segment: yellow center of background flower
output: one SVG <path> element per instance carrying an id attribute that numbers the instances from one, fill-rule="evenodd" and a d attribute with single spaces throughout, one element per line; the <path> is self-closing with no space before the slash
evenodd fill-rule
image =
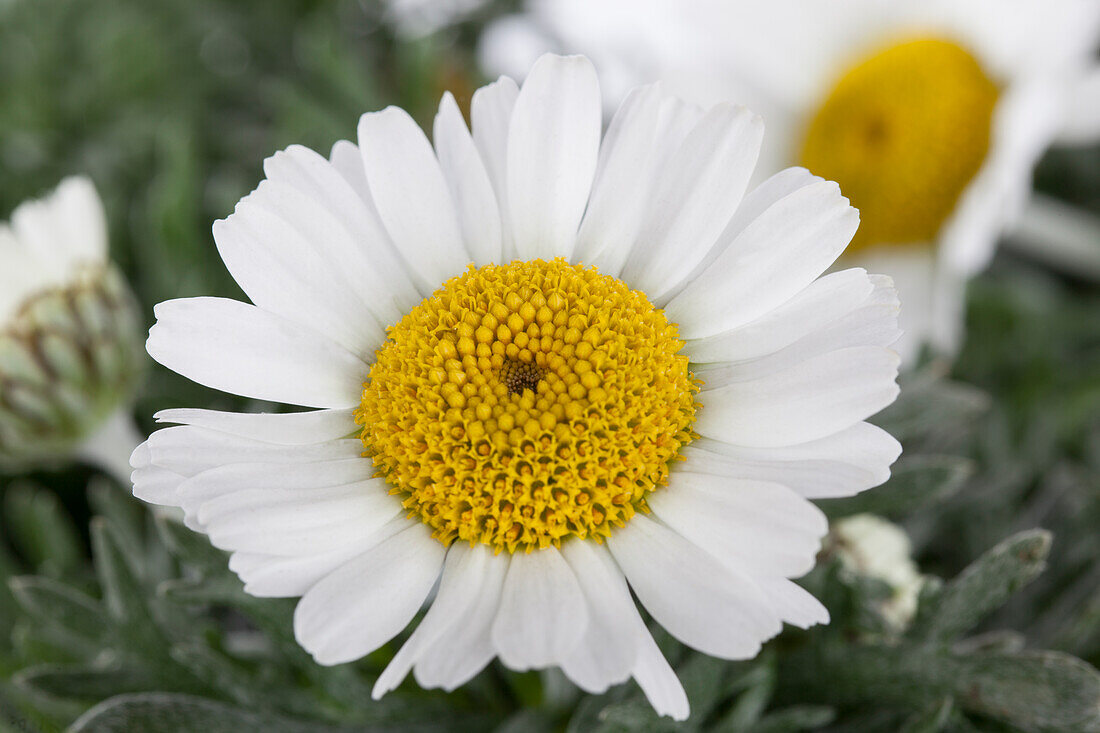
<path id="1" fill-rule="evenodd" d="M 847 252 L 874 244 L 900 244 L 932 240 L 954 208 L 962 192 L 979 169 L 989 148 L 992 115 L 999 91 L 970 53 L 952 42 L 935 39 L 919 39 L 895 45 L 866 59 L 844 74 L 811 120 L 801 152 L 802 164 L 815 174 L 836 181 L 861 214 L 861 225 Z"/>
<path id="2" fill-rule="evenodd" d="M 538 260 L 472 268 L 446 283 L 392 328 L 371 369 L 357 416 L 367 454 L 413 516 L 419 516 L 445 545 L 459 539 L 511 552 L 556 545 L 569 536 L 603 538 L 646 506 L 645 495 L 667 482 L 670 463 L 691 439 L 698 389 L 674 326 L 642 294 L 615 278 L 558 259 L 551 262 Z"/>

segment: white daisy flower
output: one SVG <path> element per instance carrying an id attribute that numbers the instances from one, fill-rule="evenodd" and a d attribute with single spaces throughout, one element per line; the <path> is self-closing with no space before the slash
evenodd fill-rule
<path id="1" fill-rule="evenodd" d="M 43 199 L 24 202 L 13 211 L 10 223 L 0 223 L 0 467 L 20 469 L 30 465 L 50 464 L 73 456 L 87 459 L 126 482 L 129 475 L 128 455 L 141 440 L 127 411 L 145 362 L 141 349 L 138 308 L 121 274 L 108 260 L 106 219 L 93 183 L 85 177 L 70 177 Z"/>
<path id="2" fill-rule="evenodd" d="M 892 275 L 906 307 L 901 323 L 906 335 L 896 347 L 908 361 L 925 341 L 944 355 L 956 351 L 960 339 L 966 281 L 988 264 L 999 235 L 1014 224 L 1029 194 L 1033 163 L 1062 130 L 1079 141 L 1091 131 L 1100 134 L 1100 75 L 1091 71 L 1100 34 L 1100 4 L 1092 0 L 786 0 L 735 4 L 718 0 L 609 0 L 596 4 L 579 0 L 526 0 L 526 15 L 509 17 L 487 31 L 480 48 L 484 66 L 495 72 L 521 72 L 533 55 L 551 47 L 587 53 L 616 70 L 617 89 L 661 78 L 673 92 L 702 105 L 733 98 L 762 114 L 770 130 L 758 170 L 767 176 L 789 165 L 803 165 L 816 174 L 838 181 L 860 212 L 863 224 L 843 262 Z M 1052 239 L 1080 253 L 1080 237 L 1064 226 Z"/>
<path id="3" fill-rule="evenodd" d="M 179 425 L 155 432 L 133 455 L 135 496 L 184 509 L 186 522 L 232 554 L 230 566 L 256 596 L 298 596 L 295 636 L 320 664 L 352 661 L 386 643 L 408 625 L 439 578 L 438 595 L 375 686 L 376 697 L 396 687 L 411 671 L 421 686 L 454 689 L 496 657 L 513 670 L 559 666 L 580 688 L 595 693 L 633 677 L 659 712 L 683 719 L 689 711 L 683 690 L 647 630 L 630 594 L 683 643 L 724 659 L 750 658 L 785 622 L 805 626 L 828 621 L 824 607 L 791 580 L 810 570 L 827 525 L 811 498 L 850 495 L 885 481 L 901 447 L 890 435 L 864 421 L 897 395 L 896 299 L 889 280 L 854 268 L 821 277 L 854 235 L 859 219 L 835 184 L 791 168 L 745 195 L 763 135 L 761 118 L 728 103 L 703 111 L 649 86 L 630 94 L 601 140 L 601 97 L 596 75 L 587 58 L 546 56 L 537 61 L 522 88 L 506 77 L 475 92 L 469 131 L 452 96 L 445 94 L 434 124 L 434 147 L 405 111 L 393 107 L 361 117 L 357 145 L 339 141 L 329 159 L 295 146 L 265 161 L 266 179 L 213 229 L 221 257 L 254 305 L 213 297 L 162 302 L 146 347 L 158 362 L 204 385 L 244 396 L 321 409 L 287 414 L 235 414 L 188 409 L 162 411 L 157 419 Z"/>

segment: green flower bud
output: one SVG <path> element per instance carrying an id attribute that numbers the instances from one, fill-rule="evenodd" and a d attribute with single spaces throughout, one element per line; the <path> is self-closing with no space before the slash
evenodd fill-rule
<path id="1" fill-rule="evenodd" d="M 13 214 L 11 227 L 0 225 L 0 266 L 7 265 L 7 280 L 12 281 L 0 306 L 0 467 L 9 469 L 54 462 L 78 453 L 118 472 L 123 464 L 115 456 L 103 456 L 105 442 L 94 435 L 105 426 L 122 421 L 117 415 L 131 403 L 145 365 L 138 306 L 121 273 L 106 260 L 106 236 L 100 203 L 89 181 L 69 178 L 48 198 L 23 204 Z M 127 430 L 111 429 L 129 443 L 133 431 L 126 421 Z M 118 445 L 106 451 L 120 456 L 134 445 Z M 84 240 L 77 243 L 51 241 L 68 235 Z"/>

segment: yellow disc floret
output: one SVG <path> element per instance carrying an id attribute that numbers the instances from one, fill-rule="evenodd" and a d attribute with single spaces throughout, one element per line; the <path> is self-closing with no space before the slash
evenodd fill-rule
<path id="1" fill-rule="evenodd" d="M 999 91 L 971 54 L 953 42 L 936 39 L 919 39 L 895 45 L 866 59 L 843 75 L 810 122 L 801 153 L 802 164 L 816 174 L 836 181 L 861 213 L 861 226 L 848 251 L 873 244 L 900 244 L 932 240 L 955 206 L 964 189 L 978 171 L 988 151 L 992 117 Z"/>
<path id="2" fill-rule="evenodd" d="M 441 542 L 466 541 L 512 552 L 557 545 L 569 536 L 603 538 L 646 506 L 645 495 L 667 482 L 670 463 L 691 439 L 697 388 L 675 326 L 640 293 L 617 279 L 560 259 L 549 262 L 538 260 L 472 268 L 446 283 L 391 329 L 372 366 L 357 415 L 367 454 L 412 515 L 422 518 Z"/>

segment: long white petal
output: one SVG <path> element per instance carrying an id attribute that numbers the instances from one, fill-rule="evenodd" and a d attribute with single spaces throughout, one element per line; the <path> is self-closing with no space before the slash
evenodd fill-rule
<path id="1" fill-rule="evenodd" d="M 640 635 L 646 633 L 623 576 L 605 548 L 590 542 L 573 540 L 562 543 L 561 552 L 572 569 L 579 583 L 588 606 L 589 622 L 587 630 L 573 651 L 562 660 L 561 669 L 572 681 L 589 693 L 597 694 L 628 678 L 636 662 Z"/>
<path id="2" fill-rule="evenodd" d="M 671 476 L 669 487 L 653 492 L 647 500 L 658 518 L 725 564 L 754 576 L 772 575 L 797 578 L 814 566 L 821 539 L 829 528 L 821 510 L 783 485 L 678 471 Z"/>
<path id="3" fill-rule="evenodd" d="M 850 496 L 883 483 L 890 477 L 890 467 L 901 454 L 901 445 L 884 430 L 865 422 L 859 422 L 849 428 L 817 440 L 792 446 L 765 448 L 739 446 L 703 438 L 683 448 L 681 453 L 686 460 L 682 469 L 692 472 L 771 482 L 781 484 L 810 499 Z"/>
<path id="4" fill-rule="evenodd" d="M 574 249 L 578 229 L 590 192 L 598 158 L 602 109 L 598 81 L 592 65 L 586 58 L 545 55 L 536 62 L 518 95 L 508 134 L 507 187 L 512 233 L 518 256 L 523 259 L 570 257 Z"/>
<path id="5" fill-rule="evenodd" d="M 733 215 L 745 191 L 758 155 L 763 134 L 763 120 L 746 109 L 723 103 L 709 110 L 686 138 L 667 169 L 663 171 L 637 244 L 623 271 L 623 278 L 632 286 L 643 290 L 658 304 L 685 279 L 713 246 Z"/>
<path id="6" fill-rule="evenodd" d="M 498 80 L 475 91 L 471 101 L 471 131 L 474 142 L 483 160 L 496 196 L 502 223 L 502 261 L 508 262 L 516 258 L 516 252 L 512 238 L 507 190 L 507 156 L 510 124 L 513 111 L 520 89 L 515 81 L 504 75 Z"/>
<path id="7" fill-rule="evenodd" d="M 461 274 L 471 259 L 464 246 L 457 215 L 445 179 L 429 142 L 421 129 L 404 110 L 391 106 L 382 111 L 364 114 L 359 121 L 358 138 L 371 194 L 381 218 L 421 291 L 433 289 L 452 277 Z"/>
<path id="8" fill-rule="evenodd" d="M 638 513 L 608 540 L 608 546 L 639 599 L 659 623 L 682 642 L 711 655 L 727 659 L 744 659 L 753 657 L 759 650 L 762 642 L 780 632 L 781 624 L 764 595 L 748 576 L 737 573 L 674 531 Z"/>
<path id="9" fill-rule="evenodd" d="M 808 360 L 782 372 L 701 392 L 698 400 L 702 405 L 694 427 L 699 434 L 722 441 L 746 446 L 767 447 L 798 444 L 818 439 L 839 431 L 867 418 L 891 403 L 898 393 L 896 379 L 899 360 L 895 353 L 880 347 L 857 347 L 834 351 Z"/>
<path id="10" fill-rule="evenodd" d="M 514 670 L 535 669 L 559 664 L 575 649 L 589 624 L 588 610 L 582 591 L 573 572 L 557 549 L 551 547 L 512 555 L 503 588 L 499 609 L 491 630 L 491 639 L 502 662 Z"/>
<path id="11" fill-rule="evenodd" d="M 368 368 L 362 360 L 337 344 L 315 332 L 248 304 L 226 299 L 203 297 L 164 301 L 153 309 L 158 322 L 151 328 L 146 346 L 148 352 L 157 362 L 202 385 L 242 396 L 310 407 L 333 408 L 351 407 L 359 403 Z"/>
<path id="12" fill-rule="evenodd" d="M 405 627 L 420 607 L 439 575 L 445 553 L 445 547 L 432 537 L 428 526 L 417 520 L 401 518 L 394 520 L 403 529 L 335 570 L 308 590 L 297 605 L 294 616 L 294 632 L 299 642 L 321 665 L 333 665 L 358 659 L 387 642 Z"/>
<path id="13" fill-rule="evenodd" d="M 858 213 L 840 193 L 836 183 L 821 181 L 799 188 L 770 206 L 740 232 L 715 261 L 665 307 L 668 319 L 677 323 L 683 338 L 702 338 L 729 330 L 757 318 L 788 301 L 834 262 L 850 241 L 858 225 Z"/>
<path id="14" fill-rule="evenodd" d="M 433 126 L 434 146 L 456 210 L 466 249 L 477 266 L 500 262 L 503 252 L 501 236 L 502 223 L 497 200 L 485 166 L 453 96 L 448 92 L 443 95 Z"/>
<path id="15" fill-rule="evenodd" d="M 655 143 L 663 94 L 658 84 L 632 90 L 612 119 L 602 144 L 590 201 L 579 230 L 574 260 L 598 267 L 605 274 L 617 276 L 631 251 L 642 223 L 654 180 Z"/>
<path id="16" fill-rule="evenodd" d="M 375 700 L 398 686 L 425 652 L 445 634 L 467 634 L 464 622 L 477 607 L 485 585 L 490 579 L 490 564 L 494 563 L 492 552 L 484 545 L 471 546 L 463 542 L 457 542 L 448 549 L 438 592 L 426 615 L 377 680 L 372 691 L 372 696 Z M 483 664 L 489 660 L 482 654 Z"/>
<path id="17" fill-rule="evenodd" d="M 491 629 L 498 610 L 509 559 L 506 555 L 493 555 L 489 549 L 483 546 L 472 551 L 483 555 L 484 561 L 475 602 L 462 614 L 454 619 L 453 632 L 442 634 L 420 654 L 414 669 L 414 677 L 421 686 L 427 688 L 440 687 L 449 691 L 461 686 L 484 668 L 497 655 L 491 639 Z M 473 577 L 468 582 L 476 582 Z"/>
<path id="18" fill-rule="evenodd" d="M 305 445 L 325 442 L 350 436 L 362 429 L 355 422 L 353 408 L 307 411 L 292 413 L 239 413 L 189 408 L 166 409 L 154 414 L 157 423 L 171 423 L 194 426 L 260 441 L 283 445 Z"/>

